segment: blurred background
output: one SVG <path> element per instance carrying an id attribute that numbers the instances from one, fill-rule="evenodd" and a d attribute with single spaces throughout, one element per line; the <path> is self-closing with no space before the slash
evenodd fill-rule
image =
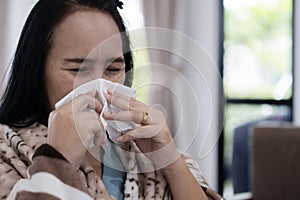
<path id="1" fill-rule="evenodd" d="M 300 61 L 299 36 L 300 32 L 299 19 L 300 3 L 296 0 L 187 0 L 166 0 L 162 1 L 154 0 L 124 0 L 124 9 L 120 10 L 130 31 L 146 27 L 159 27 L 174 30 L 184 34 L 204 49 L 209 61 L 202 61 L 206 64 L 198 66 L 203 76 L 195 76 L 192 69 L 188 64 L 169 55 L 156 58 L 146 48 L 134 51 L 135 64 L 142 67 L 136 73 L 133 87 L 138 89 L 138 98 L 148 103 L 160 105 L 168 115 L 168 122 L 171 130 L 176 130 L 182 127 L 187 132 L 197 125 L 196 135 L 192 139 L 181 134 L 175 139 L 179 147 L 189 144 L 186 151 L 196 159 L 212 187 L 226 197 L 230 197 L 235 193 L 246 192 L 250 190 L 248 141 L 249 127 L 261 121 L 276 122 L 290 122 L 296 125 L 300 125 L 300 95 L 298 87 L 300 76 Z M 0 0 L 0 75 L 3 80 L 14 54 L 22 27 L 29 12 L 37 0 Z M 171 67 L 185 77 L 197 97 L 203 97 L 199 104 L 200 122 L 193 123 L 191 115 L 195 109 L 190 95 L 178 81 L 178 75 L 167 72 L 160 76 L 150 67 L 145 67 L 154 60 L 162 64 Z M 170 48 L 180 48 L 182 51 L 197 55 L 189 45 L 183 45 L 175 39 L 170 38 Z M 164 86 L 168 91 L 153 87 L 139 87 L 143 82 L 164 79 Z M 199 150 L 207 132 L 209 136 L 211 147 L 205 156 L 199 156 Z M 179 113 L 176 101 L 180 101 L 183 108 Z M 144 41 L 150 40 L 145 31 Z M 205 107 L 208 100 L 212 106 Z M 207 121 L 203 115 L 208 116 L 211 121 Z M 207 95 L 204 90 L 210 90 Z M 179 117 L 173 117 L 176 113 Z"/>

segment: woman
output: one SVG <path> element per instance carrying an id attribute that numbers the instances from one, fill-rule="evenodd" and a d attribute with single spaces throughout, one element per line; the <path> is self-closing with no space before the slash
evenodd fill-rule
<path id="1" fill-rule="evenodd" d="M 104 177 L 108 175 L 114 176 L 117 171 L 111 173 L 107 172 L 105 165 L 101 165 L 86 149 L 91 138 L 95 136 L 95 143 L 100 144 L 107 137 L 99 117 L 103 106 L 97 97 L 97 92 L 90 92 L 75 98 L 70 102 L 55 110 L 55 104 L 75 87 L 90 80 L 101 78 L 114 82 L 118 82 L 130 86 L 131 82 L 132 57 L 130 51 L 123 53 L 129 46 L 129 40 L 126 34 L 120 35 L 114 44 L 98 58 L 95 65 L 81 67 L 83 62 L 87 62 L 86 57 L 98 44 L 102 43 L 112 36 L 126 31 L 122 19 L 117 10 L 117 6 L 122 7 L 122 3 L 109 0 L 40 0 L 34 7 L 29 16 L 22 32 L 12 65 L 11 75 L 0 109 L 1 132 L 0 137 L 1 160 L 0 167 L 0 182 L 1 186 L 0 195 L 3 199 L 9 198 L 14 199 L 144 199 L 152 198 L 157 199 L 220 199 L 220 197 L 209 189 L 193 161 L 177 151 L 170 132 L 161 113 L 138 101 L 115 92 L 109 91 L 105 94 L 106 100 L 124 111 L 109 113 L 104 113 L 103 117 L 107 120 L 134 121 L 142 126 L 119 136 L 118 141 L 123 149 L 145 153 L 162 152 L 148 157 L 155 167 L 167 158 L 171 158 L 172 162 L 153 172 L 136 173 L 125 166 L 127 173 L 124 177 L 120 176 L 123 182 L 117 186 L 117 190 L 111 190 L 115 186 L 113 182 L 105 182 Z M 125 158 L 125 164 L 129 160 L 133 161 L 136 170 L 136 158 Z"/>

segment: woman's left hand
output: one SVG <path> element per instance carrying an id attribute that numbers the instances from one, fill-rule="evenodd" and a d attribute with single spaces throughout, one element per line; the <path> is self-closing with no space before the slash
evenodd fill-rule
<path id="1" fill-rule="evenodd" d="M 172 163 L 180 157 L 175 145 L 171 134 L 167 125 L 166 120 L 163 113 L 158 110 L 148 106 L 141 102 L 135 99 L 126 96 L 119 93 L 110 91 L 108 90 L 107 94 L 105 94 L 107 101 L 113 105 L 121 109 L 123 111 L 111 113 L 104 113 L 103 117 L 107 120 L 132 121 L 142 126 L 135 129 L 125 133 L 117 139 L 119 142 L 124 143 L 134 140 L 137 145 L 141 151 L 147 155 L 157 167 L 165 167 Z"/>
<path id="2" fill-rule="evenodd" d="M 115 92 L 108 91 L 106 98 L 108 102 L 120 108 L 122 111 L 115 113 L 105 113 L 103 118 L 109 120 L 132 121 L 142 126 L 123 134 L 118 141 L 123 143 L 134 140 L 141 151 L 146 154 L 147 157 L 151 159 L 157 169 L 162 169 L 162 172 L 166 178 L 171 189 L 173 199 L 207 199 L 207 198 L 200 186 L 189 170 L 183 158 L 177 150 L 172 136 L 166 123 L 166 120 L 162 112 L 146 105 L 144 103 Z M 182 191 L 186 191 L 183 194 Z"/>

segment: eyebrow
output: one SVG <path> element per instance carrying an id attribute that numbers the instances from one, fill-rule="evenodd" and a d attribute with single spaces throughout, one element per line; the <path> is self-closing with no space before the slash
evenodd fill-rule
<path id="1" fill-rule="evenodd" d="M 65 61 L 75 63 L 85 63 L 83 62 L 88 63 L 96 63 L 96 60 L 95 59 L 81 58 L 67 58 L 63 60 Z"/>
<path id="2" fill-rule="evenodd" d="M 123 57 L 119 57 L 117 58 L 110 58 L 106 60 L 106 63 L 125 63 L 125 59 Z"/>
<path id="3" fill-rule="evenodd" d="M 97 61 L 96 59 L 80 58 L 67 58 L 63 60 L 65 61 L 75 63 L 96 63 Z M 119 57 L 117 58 L 108 58 L 106 61 L 106 63 L 125 63 L 125 59 L 123 57 Z"/>

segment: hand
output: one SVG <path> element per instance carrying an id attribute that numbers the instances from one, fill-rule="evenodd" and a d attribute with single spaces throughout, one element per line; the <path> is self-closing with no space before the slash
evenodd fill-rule
<path id="1" fill-rule="evenodd" d="M 140 150 L 144 153 L 150 158 L 157 168 L 165 168 L 179 158 L 180 154 L 178 153 L 171 134 L 167 125 L 166 120 L 163 113 L 160 111 L 150 107 L 139 101 L 128 97 L 119 93 L 108 90 L 107 94 L 105 96 L 108 102 L 115 106 L 119 108 L 124 111 L 112 113 L 104 113 L 103 117 L 107 120 L 132 121 L 138 124 L 141 124 L 142 126 L 123 134 L 123 135 L 118 138 L 118 142 L 125 143 L 131 141 L 135 141 Z"/>
<path id="2" fill-rule="evenodd" d="M 142 126 L 123 134 L 123 135 L 118 138 L 118 141 L 123 143 L 131 141 L 135 141 L 140 150 L 154 163 L 156 170 L 160 168 L 166 178 L 170 187 L 173 199 L 207 199 L 203 191 L 198 183 L 189 170 L 184 160 L 177 150 L 163 114 L 162 112 L 146 105 L 141 102 L 118 93 L 110 91 L 109 90 L 107 95 L 105 94 L 107 101 L 124 111 L 112 113 L 104 113 L 104 119 L 109 120 L 132 121 Z M 182 193 L 182 188 L 188 192 Z M 148 116 L 144 115 L 148 112 Z"/>
<path id="3" fill-rule="evenodd" d="M 82 160 L 86 153 L 89 144 L 92 137 L 94 136 L 94 144 L 99 145 L 105 141 L 106 135 L 99 117 L 99 113 L 101 112 L 102 108 L 102 104 L 96 99 L 97 93 L 95 92 L 91 92 L 86 94 L 78 96 L 71 101 L 60 108 L 51 112 L 49 117 L 48 128 L 48 135 L 47 142 L 63 155 L 74 167 L 79 167 Z"/>

